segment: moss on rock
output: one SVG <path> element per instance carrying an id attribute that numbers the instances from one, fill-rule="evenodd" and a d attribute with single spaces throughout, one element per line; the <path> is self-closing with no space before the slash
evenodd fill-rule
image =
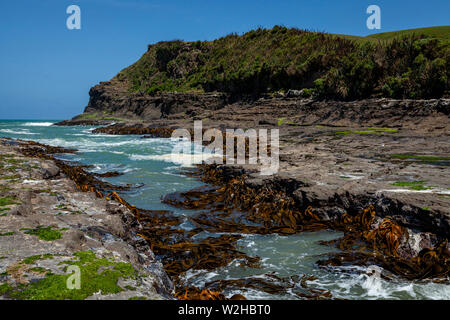
<path id="1" fill-rule="evenodd" d="M 56 240 L 61 239 L 62 235 L 60 231 L 55 228 L 51 226 L 45 227 L 41 226 L 37 226 L 39 227 L 32 229 L 28 228 L 20 229 L 26 232 L 24 233 L 37 236 L 40 239 L 46 241 L 52 241 Z"/>
<path id="2" fill-rule="evenodd" d="M 13 287 L 10 285 L 1 285 L 0 294 L 5 295 L 10 298 L 24 300 L 63 300 L 67 299 L 76 300 L 82 300 L 96 293 L 101 292 L 101 294 L 114 294 L 125 290 L 117 284 L 119 278 L 126 279 L 133 278 L 138 275 L 130 263 L 116 262 L 111 259 L 103 258 L 98 258 L 95 253 L 88 251 L 82 251 L 74 254 L 71 260 L 61 262 L 60 264 L 64 266 L 62 271 L 67 272 L 68 266 L 76 266 L 80 267 L 81 289 L 69 289 L 67 286 L 67 281 L 72 274 L 57 274 L 47 273 L 45 278 L 30 283 L 21 287 Z M 39 255 L 24 259 L 22 263 L 29 264 L 45 258 L 49 258 L 53 255 Z M 29 268 L 30 271 L 37 271 L 36 267 Z M 44 269 L 38 267 L 40 271 Z"/>

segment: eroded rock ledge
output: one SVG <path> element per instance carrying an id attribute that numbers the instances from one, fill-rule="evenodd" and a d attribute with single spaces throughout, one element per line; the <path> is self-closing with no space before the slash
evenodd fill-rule
<path id="1" fill-rule="evenodd" d="M 283 117 L 298 125 L 315 124 L 386 126 L 408 124 L 420 119 L 433 119 L 433 122 L 417 123 L 414 125 L 440 127 L 445 126 L 450 112 L 450 99 L 410 100 L 405 99 L 401 100 L 383 98 L 348 101 L 315 100 L 290 94 L 263 95 L 257 99 L 236 98 L 225 93 L 164 93 L 152 95 L 129 92 L 121 81 L 114 79 L 99 84 L 91 88 L 89 102 L 85 109 L 84 113 L 69 120 L 58 123 L 60 125 L 101 125 L 112 122 L 125 121 L 151 122 L 161 126 L 163 122 L 176 125 L 177 121 L 199 119 L 206 119 L 223 122 L 228 121 L 234 123 L 233 127 L 245 127 L 266 124 L 276 125 L 278 117 Z"/>
<path id="2" fill-rule="evenodd" d="M 39 158 L 24 156 L 21 151 L 28 144 L 7 139 L 0 139 L 0 156 L 2 176 L 0 184 L 0 299 L 172 299 L 173 284 L 164 271 L 161 263 L 157 261 L 147 242 L 136 234 L 143 228 L 127 207 L 115 201 L 98 198 L 95 193 L 79 191 L 74 183 L 54 161 Z M 69 290 L 66 286 L 66 281 L 69 276 L 67 269 L 71 264 L 81 268 L 81 289 Z M 68 151 L 55 148 L 54 152 Z M 83 285 L 85 280 L 89 285 Z"/>
<path id="3" fill-rule="evenodd" d="M 222 93 L 199 94 L 191 93 L 164 93 L 157 95 L 149 95 L 138 93 L 130 93 L 114 81 L 107 81 L 93 87 L 89 91 L 90 98 L 89 102 L 85 109 L 83 114 L 75 117 L 71 120 L 61 122 L 57 125 L 83 125 L 102 124 L 125 120 L 152 120 L 171 117 L 179 118 L 181 119 L 187 116 L 193 116 L 205 110 L 214 110 L 221 109 L 231 101 L 230 95 Z"/>
<path id="4" fill-rule="evenodd" d="M 264 190 L 282 193 L 293 200 L 297 209 L 303 211 L 310 207 L 315 208 L 311 211 L 322 221 L 331 222 L 339 218 L 345 213 L 355 216 L 364 209 L 372 205 L 376 213 L 372 227 L 375 228 L 380 225 L 382 220 L 387 219 L 406 228 L 409 236 L 404 237 L 398 252 L 401 257 L 408 258 L 418 255 L 422 249 L 430 248 L 439 242 L 450 238 L 450 216 L 445 209 L 428 210 L 413 204 L 407 196 L 392 194 L 359 192 L 355 190 L 351 191 L 317 186 L 283 174 L 267 177 L 261 176 L 253 170 L 246 170 L 240 166 L 219 166 L 214 170 L 225 181 L 245 176 L 244 183 L 246 187 L 255 190 L 256 195 Z"/>

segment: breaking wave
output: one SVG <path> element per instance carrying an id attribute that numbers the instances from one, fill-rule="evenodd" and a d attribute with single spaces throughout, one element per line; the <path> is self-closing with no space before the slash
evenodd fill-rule
<path id="1" fill-rule="evenodd" d="M 5 133 L 11 134 L 28 135 L 36 135 L 39 133 L 35 133 L 28 131 L 30 130 L 24 129 L 19 129 L 15 130 L 9 129 L 1 129 L 0 132 Z"/>
<path id="2" fill-rule="evenodd" d="M 128 157 L 132 160 L 138 161 L 145 160 L 152 160 L 168 162 L 173 163 L 180 165 L 184 167 L 190 167 L 212 158 L 216 155 L 207 153 L 199 154 L 195 154 L 173 153 L 168 154 L 158 155 L 139 155 L 133 154 Z"/>
<path id="3" fill-rule="evenodd" d="M 24 126 L 39 126 L 46 127 L 50 126 L 54 124 L 53 122 L 27 122 L 22 125 Z"/>

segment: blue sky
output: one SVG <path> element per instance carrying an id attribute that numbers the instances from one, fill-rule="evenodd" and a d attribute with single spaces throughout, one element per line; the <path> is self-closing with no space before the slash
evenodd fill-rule
<path id="1" fill-rule="evenodd" d="M 0 4 L 0 119 L 68 119 L 82 112 L 88 101 L 88 89 L 100 81 L 109 80 L 122 69 L 134 62 L 145 52 L 148 44 L 163 40 L 210 40 L 234 32 L 242 33 L 259 26 L 270 27 L 276 24 L 313 30 L 344 34 L 365 35 L 375 32 L 366 28 L 366 8 L 372 4 L 380 5 L 382 16 L 381 32 L 428 26 L 449 25 L 450 0 L 417 1 L 341 0 L 328 1 L 322 0 L 171 0 L 28 0 L 2 0 Z M 66 9 L 71 3 L 81 7 L 81 30 L 67 30 L 66 25 Z"/>

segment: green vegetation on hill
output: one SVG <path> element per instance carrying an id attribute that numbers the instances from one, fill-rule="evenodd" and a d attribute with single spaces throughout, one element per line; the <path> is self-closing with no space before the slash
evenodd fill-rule
<path id="1" fill-rule="evenodd" d="M 423 36 L 430 39 L 433 38 L 441 40 L 450 40 L 450 26 L 441 26 L 437 27 L 420 28 L 403 30 L 390 32 L 376 33 L 364 37 L 360 36 L 334 34 L 335 36 L 343 38 L 350 40 L 355 40 L 361 42 L 374 42 L 385 41 L 389 42 L 395 39 L 414 36 Z"/>
<path id="2" fill-rule="evenodd" d="M 314 95 L 320 98 L 329 98 L 346 100 L 373 97 L 412 98 L 435 98 L 449 95 L 450 63 L 450 52 L 449 27 L 418 29 L 417 33 L 410 31 L 402 31 L 386 34 L 379 34 L 364 38 L 318 33 L 276 26 L 271 29 L 261 29 L 253 30 L 242 35 L 232 34 L 213 41 L 186 42 L 182 41 L 161 42 L 148 47 L 148 51 L 134 64 L 120 72 L 115 78 L 120 81 L 126 81 L 131 91 L 138 91 L 150 94 L 161 92 L 225 92 L 237 95 L 256 95 L 294 89 L 304 89 L 304 95 Z M 359 41 L 362 39 L 379 39 L 375 41 Z"/>
<path id="3" fill-rule="evenodd" d="M 420 28 L 397 31 L 393 32 L 379 33 L 367 36 L 366 38 L 370 38 L 382 40 L 390 40 L 396 37 L 402 37 L 416 35 L 424 35 L 429 38 L 435 38 L 445 40 L 450 40 L 450 26 L 440 26 L 438 27 Z"/>

